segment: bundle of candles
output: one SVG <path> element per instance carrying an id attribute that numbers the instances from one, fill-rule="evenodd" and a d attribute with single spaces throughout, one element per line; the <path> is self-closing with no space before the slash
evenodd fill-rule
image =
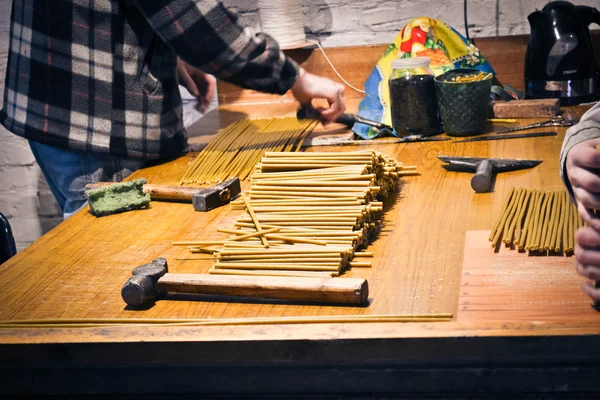
<path id="1" fill-rule="evenodd" d="M 319 121 L 307 120 L 298 120 L 295 116 L 285 118 L 257 119 L 244 119 L 230 125 L 217 135 L 211 142 L 198 156 L 190 166 L 179 184 L 202 184 L 217 183 L 233 177 L 238 177 L 242 180 L 247 179 L 256 164 L 266 151 L 297 151 L 301 148 L 303 140 L 314 128 Z"/>
<path id="2" fill-rule="evenodd" d="M 173 244 L 190 246 L 193 253 L 209 252 L 215 255 L 216 261 L 209 272 L 213 274 L 227 274 L 322 277 L 338 276 L 350 267 L 370 267 L 371 263 L 367 257 L 372 257 L 372 252 L 356 251 L 366 247 L 379 231 L 383 207 L 383 199 L 395 190 L 401 176 L 418 175 L 416 168 L 404 166 L 392 158 L 371 150 L 356 152 L 334 153 L 288 153 L 268 152 L 257 166 L 252 178 L 252 185 L 248 196 L 242 195 L 242 199 L 232 203 L 232 208 L 247 211 L 236 221 L 234 230 L 218 229 L 232 236 L 222 242 L 177 242 Z M 206 249 L 211 245 L 223 245 L 219 250 Z"/>
<path id="3" fill-rule="evenodd" d="M 491 231 L 489 238 L 491 246 L 495 248 L 501 239 L 502 243 L 514 245 L 518 250 L 563 252 L 567 254 L 572 253 L 574 249 L 574 235 L 576 230 L 584 224 L 577 212 L 576 206 L 572 203 L 566 190 L 552 191 L 547 192 L 522 188 L 513 188 L 504 203 L 502 212 Z"/>
<path id="4" fill-rule="evenodd" d="M 492 73 L 479 72 L 478 74 L 473 74 L 461 76 L 457 76 L 453 77 L 452 78 L 449 82 L 463 83 L 467 83 L 471 82 L 480 81 L 492 78 Z"/>

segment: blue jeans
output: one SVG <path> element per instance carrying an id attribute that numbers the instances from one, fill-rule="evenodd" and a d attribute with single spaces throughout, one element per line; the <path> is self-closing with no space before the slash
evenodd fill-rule
<path id="1" fill-rule="evenodd" d="M 30 146 L 52 192 L 62 210 L 64 219 L 70 216 L 88 203 L 83 190 L 87 184 L 103 181 L 119 182 L 136 170 L 146 166 L 146 161 L 113 156 L 106 154 L 82 152 L 50 146 L 29 140 Z"/>

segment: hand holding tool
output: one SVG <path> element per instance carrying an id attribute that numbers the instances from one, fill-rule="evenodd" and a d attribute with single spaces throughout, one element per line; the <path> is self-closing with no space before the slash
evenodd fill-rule
<path id="1" fill-rule="evenodd" d="M 438 156 L 440 160 L 447 164 L 443 165 L 445 169 L 452 171 L 469 172 L 476 172 L 471 181 L 471 187 L 478 193 L 484 193 L 490 190 L 492 183 L 492 173 L 512 171 L 534 167 L 543 161 L 537 160 L 504 159 L 484 158 L 462 157 Z"/>
<path id="2" fill-rule="evenodd" d="M 574 122 L 566 120 L 563 116 L 554 117 L 549 119 L 550 120 L 530 124 L 528 125 L 510 128 L 505 129 L 493 132 L 497 134 L 502 133 L 506 133 L 532 129 L 543 127 L 556 126 L 561 127 L 572 126 Z"/>
<path id="3" fill-rule="evenodd" d="M 294 301 L 305 301 L 323 303 L 334 303 L 361 304 L 366 302 L 368 298 L 368 283 L 365 279 L 351 278 L 319 278 L 260 276 L 213 275 L 201 274 L 180 274 L 168 273 L 168 266 L 165 258 L 157 258 L 149 264 L 145 264 L 134 269 L 131 276 L 122 287 L 121 294 L 124 301 L 130 306 L 139 307 L 156 299 L 161 295 L 167 293 L 216 295 L 245 297 Z"/>
<path id="4" fill-rule="evenodd" d="M 355 114 L 344 113 L 333 122 L 344 124 L 350 129 L 354 126 L 355 123 L 360 123 L 375 127 L 379 130 L 388 130 L 393 133 L 393 128 L 388 125 L 361 117 Z M 322 118 L 319 112 L 312 106 L 308 105 L 309 106 L 304 106 L 297 111 L 297 119 L 311 119 L 315 120 L 322 121 Z"/>
<path id="5" fill-rule="evenodd" d="M 228 203 L 241 193 L 240 179 L 236 177 L 225 181 L 219 184 L 207 188 L 145 184 L 143 186 L 143 192 L 150 195 L 152 200 L 156 200 L 178 202 L 192 202 L 196 211 L 208 211 Z M 85 190 L 106 188 L 116 184 L 109 182 L 100 182 L 86 185 Z"/>

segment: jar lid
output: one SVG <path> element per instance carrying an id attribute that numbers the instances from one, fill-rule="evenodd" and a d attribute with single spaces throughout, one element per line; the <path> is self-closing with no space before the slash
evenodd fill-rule
<path id="1" fill-rule="evenodd" d="M 414 57 L 412 58 L 408 58 L 393 60 L 391 63 L 391 67 L 394 69 L 406 69 L 420 67 L 429 66 L 430 62 L 430 57 Z"/>

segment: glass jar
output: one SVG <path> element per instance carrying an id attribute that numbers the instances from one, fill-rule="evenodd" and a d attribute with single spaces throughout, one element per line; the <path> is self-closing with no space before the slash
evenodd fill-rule
<path id="1" fill-rule="evenodd" d="M 433 73 L 429 66 L 430 60 L 428 56 L 394 60 L 391 64 L 393 70 L 389 79 L 390 106 L 393 129 L 401 136 L 416 135 L 427 136 L 437 134 L 442 131 Z"/>

